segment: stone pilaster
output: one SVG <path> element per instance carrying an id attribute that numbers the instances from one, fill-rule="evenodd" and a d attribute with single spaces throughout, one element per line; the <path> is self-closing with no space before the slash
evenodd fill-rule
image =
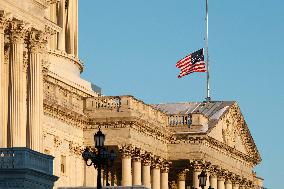
<path id="1" fill-rule="evenodd" d="M 143 155 L 142 164 L 142 175 L 143 173 L 142 180 L 142 185 L 143 185 L 148 188 L 151 188 L 151 176 L 150 172 L 151 160 L 151 155 L 149 154 L 145 154 Z"/>
<path id="2" fill-rule="evenodd" d="M 141 153 L 140 149 L 136 148 L 135 149 L 133 155 L 133 170 L 132 185 L 141 185 Z"/>
<path id="3" fill-rule="evenodd" d="M 178 173 L 178 189 L 185 189 L 186 187 L 185 183 L 186 177 L 186 175 L 189 170 L 187 169 L 183 170 Z"/>
<path id="4" fill-rule="evenodd" d="M 131 156 L 132 150 L 131 146 L 124 146 L 120 149 L 122 160 L 122 186 L 131 186 L 132 184 L 131 166 Z"/>
<path id="5" fill-rule="evenodd" d="M 40 31 L 31 31 L 29 35 L 29 61 L 30 59 L 28 70 L 28 132 L 28 146 L 32 149 L 36 151 L 42 151 L 42 126 L 43 104 L 43 96 L 42 65 L 42 53 L 45 53 L 47 41 L 44 33 Z"/>
<path id="6" fill-rule="evenodd" d="M 10 76 L 9 81 L 10 79 L 9 98 L 9 118 L 10 142 L 12 147 L 26 147 L 26 106 L 25 91 L 25 87 L 26 83 L 23 83 L 25 75 L 24 76 L 23 53 L 24 43 L 24 39 L 26 35 L 26 29 L 25 24 L 21 21 L 12 21 L 10 27 L 10 40 L 11 44 L 10 55 L 10 61 L 9 66 Z"/>
<path id="7" fill-rule="evenodd" d="M 161 169 L 161 189 L 169 189 L 168 177 L 169 171 L 170 162 L 164 161 L 166 162 L 163 162 Z"/>
<path id="8" fill-rule="evenodd" d="M 153 162 L 152 160 L 152 166 L 151 164 L 152 170 L 152 189 L 160 189 L 160 183 L 161 185 L 160 178 L 160 174 L 161 162 L 162 162 L 160 158 L 154 158 Z"/>

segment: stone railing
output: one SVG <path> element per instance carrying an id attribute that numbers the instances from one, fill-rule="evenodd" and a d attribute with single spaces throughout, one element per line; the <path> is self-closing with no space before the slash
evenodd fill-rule
<path id="1" fill-rule="evenodd" d="M 0 148 L 0 169 L 5 170 L 5 169 L 9 170 L 14 169 L 28 169 L 37 171 L 52 175 L 53 173 L 53 157 L 48 155 L 42 154 L 27 148 L 20 148 L 14 147 L 16 148 Z"/>
<path id="2" fill-rule="evenodd" d="M 142 101 L 137 99 L 132 96 L 108 96 L 104 97 L 95 97 L 86 99 L 85 107 L 85 111 L 91 113 L 93 112 L 93 116 L 98 118 L 102 118 L 108 113 L 108 117 L 122 117 L 120 116 L 129 117 L 134 117 L 142 119 L 150 122 L 154 122 L 160 124 L 158 125 L 166 126 L 168 121 L 167 119 L 167 115 L 147 104 L 146 104 Z"/>
<path id="3" fill-rule="evenodd" d="M 191 123 L 190 115 L 183 115 L 175 114 L 173 115 L 169 115 L 168 118 L 168 125 L 171 126 L 189 126 Z"/>

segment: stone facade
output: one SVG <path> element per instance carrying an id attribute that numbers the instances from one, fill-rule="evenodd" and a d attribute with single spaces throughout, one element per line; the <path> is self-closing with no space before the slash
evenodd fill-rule
<path id="1" fill-rule="evenodd" d="M 262 180 L 253 172 L 253 168 L 262 161 L 247 125 L 236 102 L 222 102 L 176 103 L 148 105 L 132 96 L 102 96 L 97 92 L 93 91 L 91 83 L 80 78 L 80 74 L 85 67 L 78 57 L 78 0 L 0 0 L 0 74 L 1 92 L 0 105 L 1 111 L 0 147 L 28 147 L 39 152 L 54 156 L 53 173 L 59 178 L 54 187 L 96 187 L 96 170 L 92 167 L 87 167 L 81 156 L 82 151 L 85 147 L 94 145 L 93 136 L 100 128 L 106 135 L 106 146 L 116 151 L 119 156 L 114 163 L 114 167 L 109 173 L 103 172 L 103 184 L 106 185 L 106 174 L 110 175 L 110 182 L 112 186 L 124 186 L 143 185 L 148 188 L 157 189 L 182 189 L 194 187 L 198 188 L 198 176 L 202 170 L 206 170 L 208 177 L 208 186 L 220 189 L 256 189 L 262 187 Z"/>

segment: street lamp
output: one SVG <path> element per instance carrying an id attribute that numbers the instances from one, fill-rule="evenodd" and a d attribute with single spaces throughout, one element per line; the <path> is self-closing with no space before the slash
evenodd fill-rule
<path id="1" fill-rule="evenodd" d="M 89 166 L 94 165 L 95 169 L 96 167 L 98 171 L 97 178 L 97 189 L 102 189 L 101 178 L 101 170 L 103 165 L 106 165 L 107 169 L 107 180 L 108 182 L 108 177 L 109 167 L 113 166 L 113 163 L 116 157 L 116 155 L 114 151 L 112 149 L 110 152 L 105 149 L 104 144 L 105 139 L 105 135 L 99 130 L 94 136 L 95 148 L 98 150 L 94 151 L 89 148 L 85 148 L 84 153 L 83 151 L 82 156 L 87 166 Z M 109 186 L 109 183 L 107 183 L 107 186 Z"/>
<path id="2" fill-rule="evenodd" d="M 204 189 L 204 188 L 206 185 L 207 176 L 204 170 L 203 169 L 200 175 L 198 175 L 199 182 L 199 186 L 203 189 Z M 210 185 L 208 189 L 213 189 L 215 188 L 211 188 L 211 187 Z"/>

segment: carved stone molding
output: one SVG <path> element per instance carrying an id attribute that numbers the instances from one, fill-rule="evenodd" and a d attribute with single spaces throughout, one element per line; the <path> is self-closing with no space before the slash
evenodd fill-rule
<path id="1" fill-rule="evenodd" d="M 4 12 L 6 11 L 1 10 L 0 13 L 0 34 L 2 31 L 3 33 L 8 24 L 8 22 L 12 20 L 12 14 L 10 13 Z"/>
<path id="2" fill-rule="evenodd" d="M 81 146 L 79 144 L 72 142 L 74 141 L 69 141 L 69 150 L 70 154 L 80 156 L 81 155 L 83 150 Z"/>
<path id="3" fill-rule="evenodd" d="M 178 180 L 181 181 L 185 181 L 186 179 L 187 172 L 189 172 L 189 169 L 182 169 L 184 170 L 180 170 L 178 174 Z"/>
<path id="4" fill-rule="evenodd" d="M 202 160 L 191 160 L 190 162 L 190 166 L 196 171 L 200 171 L 204 170 L 208 171 L 210 167 L 210 164 L 212 163 Z"/>
<path id="5" fill-rule="evenodd" d="M 34 29 L 30 31 L 28 35 L 28 43 L 29 51 L 32 53 L 42 53 L 46 51 L 47 39 L 47 34 L 45 32 L 36 30 L 34 30 Z"/>
<path id="6" fill-rule="evenodd" d="M 54 139 L 54 147 L 57 148 L 62 144 L 62 142 L 59 137 L 60 136 L 55 136 Z"/>
<path id="7" fill-rule="evenodd" d="M 163 159 L 159 157 L 153 157 L 151 163 L 151 167 L 153 168 L 160 169 L 162 165 Z"/>
<path id="8" fill-rule="evenodd" d="M 125 146 L 121 146 L 120 145 L 119 150 L 121 154 L 121 157 L 124 158 L 131 158 L 133 149 L 134 148 L 130 145 L 123 145 Z"/>
<path id="9" fill-rule="evenodd" d="M 152 155 L 153 154 L 147 153 L 146 153 L 142 155 L 142 165 L 145 166 L 150 166 L 151 165 Z"/>
<path id="10" fill-rule="evenodd" d="M 176 181 L 170 181 L 169 184 L 169 189 L 177 189 L 178 187 Z"/>
<path id="11" fill-rule="evenodd" d="M 139 148 L 136 147 L 133 149 L 132 156 L 133 161 L 137 162 L 141 162 L 142 154 L 142 150 Z"/>
<path id="12" fill-rule="evenodd" d="M 167 161 L 163 161 L 161 168 L 161 173 L 169 173 L 170 166 L 172 165 L 172 162 Z"/>
<path id="13" fill-rule="evenodd" d="M 23 43 L 24 43 L 25 36 L 26 37 L 29 26 L 28 24 L 22 21 L 14 20 L 10 22 L 9 29 L 10 41 L 12 44 Z"/>

